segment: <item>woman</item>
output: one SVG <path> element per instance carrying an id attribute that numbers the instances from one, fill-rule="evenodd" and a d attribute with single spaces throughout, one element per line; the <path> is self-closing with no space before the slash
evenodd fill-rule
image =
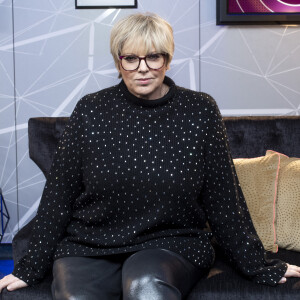
<path id="1" fill-rule="evenodd" d="M 54 299 L 154 299 L 182 299 L 211 266 L 214 259 L 214 252 L 210 242 L 212 234 L 205 230 L 207 220 L 218 242 L 239 270 L 255 282 L 273 285 L 284 282 L 290 276 L 300 277 L 300 268 L 277 260 L 268 261 L 264 260 L 264 249 L 255 231 L 241 191 L 229 152 L 225 130 L 215 101 L 208 95 L 179 87 L 165 75 L 170 66 L 174 50 L 172 27 L 157 15 L 136 14 L 119 21 L 111 31 L 111 51 L 122 81 L 118 85 L 86 96 L 78 102 L 61 139 L 46 184 L 30 242 L 28 254 L 18 262 L 12 274 L 1 280 L 0 288 L 16 289 L 39 282 L 52 265 L 54 258 L 52 292 Z"/>

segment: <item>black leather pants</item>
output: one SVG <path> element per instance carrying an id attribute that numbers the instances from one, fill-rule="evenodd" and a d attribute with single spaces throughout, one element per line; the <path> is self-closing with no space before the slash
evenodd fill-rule
<path id="1" fill-rule="evenodd" d="M 97 299 L 106 300 L 175 300 L 184 299 L 194 285 L 204 274 L 207 270 L 202 270 L 196 267 L 178 254 L 168 250 L 162 249 L 147 249 L 131 254 L 122 254 L 98 258 L 82 257 L 72 257 L 60 258 L 54 262 L 53 271 L 52 295 L 54 299 L 62 300 L 66 299 L 73 300 L 93 300 Z"/>

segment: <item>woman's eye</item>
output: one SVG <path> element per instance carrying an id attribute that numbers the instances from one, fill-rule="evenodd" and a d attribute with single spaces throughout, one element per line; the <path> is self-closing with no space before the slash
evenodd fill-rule
<path id="1" fill-rule="evenodd" d="M 123 58 L 127 61 L 125 62 L 135 62 L 139 59 L 135 56 L 127 56 Z"/>
<path id="2" fill-rule="evenodd" d="M 147 55 L 147 59 L 152 60 L 158 60 L 160 58 L 160 54 L 149 54 L 151 55 Z"/>

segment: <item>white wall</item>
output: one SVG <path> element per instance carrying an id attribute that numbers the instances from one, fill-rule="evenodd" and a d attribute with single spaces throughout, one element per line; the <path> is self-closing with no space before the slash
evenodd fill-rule
<path id="1" fill-rule="evenodd" d="M 201 89 L 211 94 L 218 102 L 223 115 L 300 115 L 300 26 L 286 26 L 215 26 L 215 20 L 216 0 L 200 0 L 201 44 L 200 50 L 201 54 Z"/>

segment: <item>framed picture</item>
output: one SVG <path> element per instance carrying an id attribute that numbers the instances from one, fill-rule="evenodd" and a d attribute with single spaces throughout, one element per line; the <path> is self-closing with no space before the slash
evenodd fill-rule
<path id="1" fill-rule="evenodd" d="M 75 0 L 75 7 L 78 9 L 86 9 L 111 8 L 137 8 L 137 0 Z"/>
<path id="2" fill-rule="evenodd" d="M 300 0 L 217 0 L 217 25 L 257 25 L 261 24 L 265 25 L 272 24 L 300 24 Z"/>

